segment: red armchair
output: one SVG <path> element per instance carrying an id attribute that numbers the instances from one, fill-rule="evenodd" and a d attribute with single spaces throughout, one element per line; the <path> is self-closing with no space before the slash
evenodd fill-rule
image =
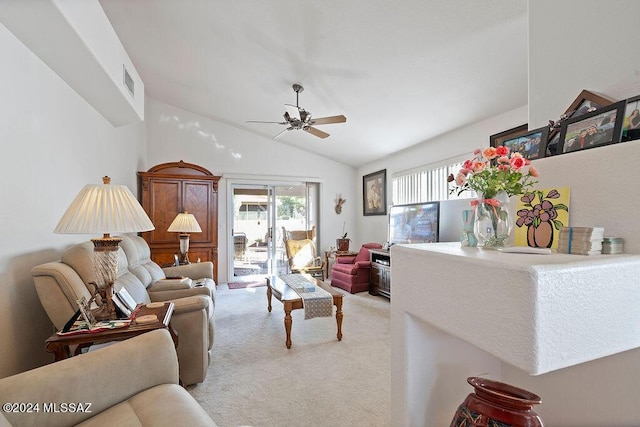
<path id="1" fill-rule="evenodd" d="M 346 256 L 338 257 L 332 266 L 331 273 L 331 285 L 345 290 L 351 293 L 355 293 L 369 290 L 370 280 L 370 256 L 369 249 L 381 249 L 382 245 L 375 243 L 364 243 L 356 256 Z"/>

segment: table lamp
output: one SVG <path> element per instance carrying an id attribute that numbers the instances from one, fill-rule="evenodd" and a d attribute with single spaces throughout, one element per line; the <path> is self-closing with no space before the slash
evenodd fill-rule
<path id="1" fill-rule="evenodd" d="M 193 214 L 189 214 L 186 210 L 184 213 L 178 213 L 178 214 L 169 227 L 167 231 L 180 233 L 180 249 L 181 257 L 180 264 L 189 264 L 190 262 L 188 258 L 189 240 L 189 233 L 202 232 L 202 231 L 198 223 Z"/>
<path id="2" fill-rule="evenodd" d="M 91 239 L 94 245 L 94 265 L 97 290 L 101 297 L 100 306 L 93 312 L 97 320 L 115 319 L 115 308 L 112 300 L 113 292 L 113 284 L 116 278 L 118 262 L 118 245 L 122 239 L 109 235 L 113 233 L 124 233 L 149 231 L 155 228 L 151 221 L 140 204 L 127 187 L 123 185 L 111 185 L 109 176 L 104 176 L 102 185 L 86 185 L 71 203 L 55 228 L 54 233 L 67 234 L 103 234 L 102 238 Z"/>

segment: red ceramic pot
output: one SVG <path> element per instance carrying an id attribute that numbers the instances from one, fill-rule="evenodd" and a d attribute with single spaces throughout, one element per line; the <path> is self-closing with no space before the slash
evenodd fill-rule
<path id="1" fill-rule="evenodd" d="M 450 426 L 455 427 L 542 427 L 543 423 L 539 416 L 532 409 L 533 405 L 542 403 L 540 397 L 533 393 L 507 384 L 478 377 L 468 377 L 467 382 L 474 387 L 475 391 L 467 396 L 463 403 L 459 406 Z"/>

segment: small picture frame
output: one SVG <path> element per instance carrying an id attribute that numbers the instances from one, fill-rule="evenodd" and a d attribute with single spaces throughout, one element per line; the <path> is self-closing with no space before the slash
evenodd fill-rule
<path id="1" fill-rule="evenodd" d="M 498 146 L 506 146 L 511 153 L 519 153 L 526 159 L 532 160 L 545 157 L 546 147 L 548 139 L 548 134 L 549 130 L 548 125 L 540 128 L 532 130 L 527 130 L 519 133 L 515 133 L 511 135 L 506 139 L 501 138 Z"/>
<path id="2" fill-rule="evenodd" d="M 96 320 L 94 315 L 90 307 L 88 302 L 85 297 L 83 297 L 76 301 L 84 321 L 91 327 L 92 327 L 96 324 Z"/>
<path id="3" fill-rule="evenodd" d="M 524 124 L 513 128 L 490 136 L 490 147 L 496 147 L 504 145 L 503 142 L 528 131 L 528 124 Z"/>
<path id="4" fill-rule="evenodd" d="M 622 142 L 640 139 L 640 95 L 626 100 L 626 104 L 623 124 L 622 127 L 622 135 L 621 140 Z"/>
<path id="5" fill-rule="evenodd" d="M 626 101 L 621 101 L 611 105 L 583 115 L 566 120 L 562 125 L 560 133 L 559 142 L 562 147 L 562 153 L 582 150 L 610 144 L 620 142 Z"/>
<path id="6" fill-rule="evenodd" d="M 386 169 L 384 169 L 379 171 L 363 176 L 363 216 L 378 215 L 387 215 L 386 198 Z"/>

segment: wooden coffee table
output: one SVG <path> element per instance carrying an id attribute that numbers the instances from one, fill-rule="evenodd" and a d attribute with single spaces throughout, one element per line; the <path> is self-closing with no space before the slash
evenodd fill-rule
<path id="1" fill-rule="evenodd" d="M 70 352 L 70 346 L 77 346 L 73 355 L 80 354 L 81 350 L 92 345 L 115 341 L 120 341 L 157 329 L 168 329 L 172 337 L 176 349 L 178 344 L 178 337 L 174 330 L 168 325 L 174 309 L 174 303 L 170 302 L 166 302 L 162 307 L 156 308 L 149 308 L 143 305 L 139 309 L 136 315 L 137 318 L 147 315 L 153 315 L 157 317 L 157 321 L 141 324 L 137 324 L 134 319 L 129 326 L 120 328 L 90 333 L 83 333 L 61 336 L 55 333 L 45 341 L 45 348 L 47 352 L 54 354 L 56 362 L 72 356 Z"/>
<path id="2" fill-rule="evenodd" d="M 272 311 L 271 299 L 272 295 L 283 304 L 285 315 L 284 321 L 286 336 L 286 346 L 289 350 L 292 344 L 291 337 L 291 330 L 292 322 L 291 311 L 303 308 L 303 301 L 296 291 L 287 285 L 283 280 L 276 276 L 267 277 L 267 289 L 268 311 Z M 343 294 L 334 290 L 331 286 L 310 276 L 305 275 L 309 280 L 332 295 L 333 299 L 333 303 L 336 307 L 337 338 L 340 342 L 342 338 L 341 326 L 343 317 L 342 308 Z"/>

